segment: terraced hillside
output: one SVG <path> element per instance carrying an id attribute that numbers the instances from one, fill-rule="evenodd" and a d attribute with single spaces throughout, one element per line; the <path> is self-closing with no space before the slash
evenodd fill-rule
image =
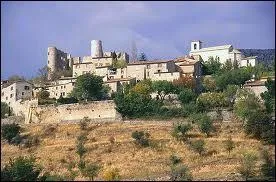
<path id="1" fill-rule="evenodd" d="M 176 141 L 170 134 L 173 123 L 172 121 L 124 121 L 126 122 L 89 124 L 89 131 L 88 140 L 85 146 L 88 150 L 85 156 L 85 160 L 91 162 L 97 162 L 103 166 L 102 171 L 114 167 L 118 168 L 122 180 L 168 180 L 170 171 L 170 155 L 175 154 L 181 157 L 183 162 L 190 168 L 194 180 L 238 180 L 243 178 L 236 175 L 241 155 L 244 151 L 255 151 L 258 155 L 263 146 L 259 141 L 246 137 L 242 130 L 241 124 L 236 122 L 230 123 L 222 123 L 216 124 L 217 133 L 207 138 L 195 128 L 189 135 L 191 140 L 200 138 L 205 140 L 206 146 L 207 154 L 202 156 L 192 151 L 187 144 Z M 39 145 L 28 148 L 10 145 L 1 140 L 2 149 L 1 150 L 1 168 L 11 158 L 22 155 L 28 155 L 33 154 L 38 158 L 37 162 L 42 165 L 44 169 L 53 173 L 66 175 L 68 172 L 65 166 L 69 162 L 76 162 L 79 160 L 76 152 L 76 138 L 81 132 L 79 124 L 60 124 L 52 125 L 53 130 L 49 130 L 49 126 L 43 125 L 25 125 L 23 134 L 37 135 L 40 140 Z M 136 145 L 131 135 L 135 130 L 140 131 L 146 131 L 150 133 L 151 147 L 142 148 Z M 231 135 L 236 146 L 229 156 L 224 147 L 224 141 Z M 271 155 L 275 155 L 274 146 L 270 146 Z M 75 180 L 88 180 L 79 175 Z M 111 144 L 110 137 L 115 137 L 115 143 Z M 102 180 L 103 171 L 99 175 L 96 179 Z"/>

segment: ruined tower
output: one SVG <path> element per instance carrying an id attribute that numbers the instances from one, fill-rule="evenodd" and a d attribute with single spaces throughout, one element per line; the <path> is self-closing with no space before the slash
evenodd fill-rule
<path id="1" fill-rule="evenodd" d="M 52 75 L 57 69 L 56 70 L 57 66 L 57 56 L 58 52 L 56 48 L 57 47 L 48 47 L 48 60 L 47 65 L 49 69 L 48 72 L 48 80 L 50 80 L 52 76 Z"/>
<path id="2" fill-rule="evenodd" d="M 103 57 L 102 42 L 101 40 L 92 40 L 91 43 L 91 56 L 94 57 Z"/>

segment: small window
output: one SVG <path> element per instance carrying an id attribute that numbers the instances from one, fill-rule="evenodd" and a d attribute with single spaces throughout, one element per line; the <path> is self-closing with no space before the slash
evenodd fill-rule
<path id="1" fill-rule="evenodd" d="M 121 75 L 121 78 L 123 78 L 123 75 Z"/>
<path id="2" fill-rule="evenodd" d="M 49 61 L 48 59 L 48 63 L 49 65 Z"/>
<path id="3" fill-rule="evenodd" d="M 159 62 L 158 67 L 162 67 L 162 64 L 160 63 Z"/>
<path id="4" fill-rule="evenodd" d="M 13 96 L 13 94 L 10 94 L 10 98 L 14 97 Z"/>
<path id="5" fill-rule="evenodd" d="M 8 104 L 10 105 L 10 101 Z"/>
<path id="6" fill-rule="evenodd" d="M 8 97 L 6 97 L 6 100 L 8 100 Z"/>
<path id="7" fill-rule="evenodd" d="M 65 96 L 65 92 L 63 92 L 62 95 Z"/>
<path id="8" fill-rule="evenodd" d="M 147 65 L 147 69 L 150 69 L 150 65 Z"/>
<path id="9" fill-rule="evenodd" d="M 61 86 L 61 90 L 63 87 L 64 86 Z"/>
<path id="10" fill-rule="evenodd" d="M 24 88 L 25 90 L 29 90 L 30 89 L 29 86 L 25 86 Z"/>
<path id="11" fill-rule="evenodd" d="M 197 48 L 197 44 L 194 44 L 194 50 L 198 49 Z"/>
<path id="12" fill-rule="evenodd" d="M 72 85 L 73 86 L 76 84 L 73 82 Z"/>
<path id="13" fill-rule="evenodd" d="M 22 97 L 24 94 L 24 92 L 22 92 Z"/>
<path id="14" fill-rule="evenodd" d="M 12 85 L 11 90 L 13 90 L 13 86 Z"/>
<path id="15" fill-rule="evenodd" d="M 95 63 L 95 66 L 98 66 L 98 63 Z"/>
<path id="16" fill-rule="evenodd" d="M 49 56 L 49 51 L 48 54 Z"/>
<path id="17" fill-rule="evenodd" d="M 99 66 L 103 66 L 103 64 L 101 63 L 99 63 Z"/>
<path id="18" fill-rule="evenodd" d="M 67 88 L 65 86 L 64 84 L 64 88 Z"/>
<path id="19" fill-rule="evenodd" d="M 1 95 L 4 96 L 4 92 L 2 92 Z"/>
<path id="20" fill-rule="evenodd" d="M 147 72 L 147 77 L 149 77 L 149 72 Z"/>
<path id="21" fill-rule="evenodd" d="M 55 95 L 57 96 L 57 92 Z"/>
<path id="22" fill-rule="evenodd" d="M 158 70 L 158 73 L 162 72 L 160 71 L 162 70 Z"/>

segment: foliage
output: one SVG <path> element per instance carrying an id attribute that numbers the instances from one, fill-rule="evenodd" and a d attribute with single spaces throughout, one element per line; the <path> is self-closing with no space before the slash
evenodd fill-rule
<path id="1" fill-rule="evenodd" d="M 38 99 L 48 99 L 50 95 L 50 93 L 49 92 L 45 90 L 41 90 L 40 92 L 39 90 L 37 97 L 38 95 Z"/>
<path id="2" fill-rule="evenodd" d="M 3 102 L 1 102 L 1 118 L 3 118 L 1 119 L 6 118 L 6 115 L 11 115 L 11 110 L 9 109 L 11 109 L 8 105 L 7 103 Z"/>
<path id="3" fill-rule="evenodd" d="M 222 71 L 228 71 L 232 70 L 234 66 L 233 67 L 232 61 L 228 59 L 229 60 L 225 60 L 227 61 L 222 65 Z"/>
<path id="4" fill-rule="evenodd" d="M 201 155 L 202 155 L 205 150 L 205 144 L 204 140 L 200 139 L 192 142 L 191 141 L 191 146 L 193 150 Z"/>
<path id="5" fill-rule="evenodd" d="M 148 147 L 149 145 L 149 138 L 150 134 L 149 133 L 145 133 L 142 131 L 136 131 L 134 132 L 133 132 L 131 136 L 135 139 L 135 143 L 143 147 Z"/>
<path id="6" fill-rule="evenodd" d="M 138 57 L 139 61 L 147 61 L 147 57 L 145 53 L 143 52 L 139 55 L 139 59 Z"/>
<path id="7" fill-rule="evenodd" d="M 262 163 L 260 170 L 261 168 L 261 173 L 263 176 L 264 177 L 268 179 L 269 180 L 275 181 L 275 160 L 274 162 L 272 158 L 269 154 L 268 150 L 264 149 L 263 151 L 262 149 L 262 155 L 263 165 Z"/>
<path id="8" fill-rule="evenodd" d="M 5 139 L 10 143 L 14 137 L 16 137 L 20 132 L 21 127 L 17 124 L 13 123 L 11 124 L 6 124 L 1 126 L 1 136 Z"/>
<path id="9" fill-rule="evenodd" d="M 98 174 L 101 168 L 99 165 L 92 163 L 93 164 L 89 164 L 85 166 L 85 168 L 81 171 L 84 176 L 90 178 L 88 179 L 94 181 L 94 179 Z"/>
<path id="10" fill-rule="evenodd" d="M 173 85 L 174 85 L 176 89 L 176 93 L 179 93 L 181 89 L 185 88 L 192 89 L 192 90 L 195 89 L 196 85 L 196 81 L 195 81 L 194 77 L 190 76 L 181 76 L 180 78 L 176 79 L 173 80 Z"/>
<path id="11" fill-rule="evenodd" d="M 196 100 L 197 96 L 191 89 L 183 89 L 178 95 L 178 99 L 180 100 L 182 104 L 187 104 L 191 102 Z"/>
<path id="12" fill-rule="evenodd" d="M 192 176 L 187 166 L 186 166 L 182 164 L 182 165 L 173 166 L 172 168 L 171 175 L 171 180 L 174 181 L 190 181 L 192 180 Z"/>
<path id="13" fill-rule="evenodd" d="M 139 82 L 136 85 L 130 89 L 130 93 L 131 92 L 137 93 L 144 96 L 147 96 L 153 91 L 152 86 L 152 82 L 149 80 L 144 80 Z"/>
<path id="14" fill-rule="evenodd" d="M 80 129 L 83 130 L 87 130 L 87 126 L 90 121 L 92 120 L 87 117 L 84 117 L 79 123 Z"/>
<path id="15" fill-rule="evenodd" d="M 87 150 L 84 146 L 84 144 L 87 140 L 87 133 L 84 133 L 80 134 L 77 138 L 76 148 L 76 152 L 79 156 L 80 157 L 80 161 L 82 161 L 84 155 L 87 151 Z"/>
<path id="16" fill-rule="evenodd" d="M 222 65 L 218 59 L 218 58 L 217 56 L 214 60 L 214 57 L 209 57 L 208 60 L 209 61 L 203 62 L 203 75 L 207 75 L 218 74 L 220 71 Z"/>
<path id="17" fill-rule="evenodd" d="M 123 68 L 127 67 L 127 62 L 124 60 L 116 60 L 118 59 L 114 60 L 114 62 L 113 67 L 119 69 L 119 68 Z"/>
<path id="18" fill-rule="evenodd" d="M 235 148 L 235 144 L 231 137 L 229 137 L 225 142 L 225 149 L 228 151 L 229 155 L 231 151 Z"/>
<path id="19" fill-rule="evenodd" d="M 208 93 L 203 93 L 198 96 L 196 103 L 197 101 L 197 104 L 201 105 L 206 108 L 209 109 L 215 108 L 218 107 L 225 107 L 229 106 L 229 102 L 228 102 L 226 97 L 225 96 L 222 92 L 216 93 L 218 92 L 206 92 Z"/>
<path id="20" fill-rule="evenodd" d="M 251 79 L 251 74 L 248 70 L 247 72 L 247 68 L 242 68 L 238 69 L 234 69 L 224 73 L 218 76 L 217 75 L 215 79 L 216 81 L 217 89 L 222 90 L 226 88 L 228 84 L 229 85 L 231 84 L 234 85 L 238 85 L 240 86 L 244 84 L 245 82 L 246 81 Z"/>
<path id="21" fill-rule="evenodd" d="M 267 91 L 266 91 L 262 93 L 261 92 L 261 97 L 264 101 L 265 106 L 268 113 L 273 113 L 271 112 L 275 111 L 275 80 L 273 80 L 270 78 L 269 77 L 265 83 L 265 85 L 267 89 Z"/>
<path id="22" fill-rule="evenodd" d="M 234 112 L 236 115 L 244 120 L 249 117 L 252 113 L 257 112 L 262 108 L 260 101 L 256 96 L 253 91 L 245 89 L 239 89 L 237 92 L 237 100 L 234 105 Z"/>
<path id="23" fill-rule="evenodd" d="M 120 92 L 115 95 L 114 101 L 116 105 L 116 110 L 120 113 L 121 113 L 123 117 L 127 116 L 128 117 L 135 117 L 146 116 L 150 115 L 160 108 L 160 103 L 154 100 L 149 96 L 142 95 L 135 92 L 130 92 L 127 94 L 125 94 L 121 92 Z"/>
<path id="24" fill-rule="evenodd" d="M 213 77 L 209 77 L 205 76 L 204 78 L 203 76 L 202 84 L 204 88 L 205 91 L 209 91 L 212 92 L 216 90 L 216 82 L 214 78 Z"/>
<path id="25" fill-rule="evenodd" d="M 169 93 L 173 93 L 174 89 L 174 88 L 171 82 L 169 82 L 165 80 L 161 80 L 159 81 L 155 81 L 152 83 L 153 91 L 157 92 L 157 93 L 161 100 L 162 103 L 166 95 L 171 94 Z"/>
<path id="26" fill-rule="evenodd" d="M 227 86 L 223 93 L 224 93 L 225 97 L 227 98 L 228 102 L 230 105 L 231 106 L 233 106 L 234 102 L 236 98 L 236 94 L 239 87 L 240 86 L 234 85 L 227 85 Z"/>
<path id="27" fill-rule="evenodd" d="M 19 156 L 20 157 L 16 158 L 13 160 L 10 159 L 9 163 L 1 171 L 1 181 L 35 181 L 39 180 L 39 177 L 40 173 L 42 170 L 41 168 L 35 165 L 35 158 L 31 157 L 30 158 Z"/>
<path id="28" fill-rule="evenodd" d="M 103 81 L 101 76 L 94 75 L 89 73 L 77 77 L 77 78 L 74 89 L 73 90 L 71 94 L 71 96 L 78 99 L 79 100 L 97 100 L 102 99 L 105 95 L 106 90 L 104 89 L 103 85 Z"/>
<path id="29" fill-rule="evenodd" d="M 246 181 L 249 177 L 253 177 L 255 173 L 255 167 L 257 160 L 257 156 L 253 153 L 244 153 L 242 156 L 241 163 L 239 167 L 238 168 L 239 173 L 242 174 L 242 175 L 245 179 Z"/>
<path id="30" fill-rule="evenodd" d="M 179 157 L 175 155 L 171 155 L 170 158 L 170 162 L 171 160 L 172 165 L 176 165 L 182 162 L 182 159 Z"/>
<path id="31" fill-rule="evenodd" d="M 197 123 L 201 132 L 206 134 L 207 136 L 208 138 L 210 134 L 213 130 L 214 131 L 213 121 L 211 119 L 207 114 L 201 114 L 197 119 Z"/>
<path id="32" fill-rule="evenodd" d="M 188 131 L 192 129 L 192 125 L 191 124 L 177 123 L 178 124 L 174 124 L 172 134 L 173 138 L 174 137 L 178 140 L 185 140 L 187 136 L 186 135 Z"/>
<path id="33" fill-rule="evenodd" d="M 78 101 L 76 98 L 72 97 L 67 98 L 63 98 L 61 94 L 59 98 L 57 101 L 58 103 L 62 104 L 66 104 L 77 103 Z"/>
<path id="34" fill-rule="evenodd" d="M 107 181 L 119 181 L 121 177 L 119 173 L 119 170 L 116 168 L 113 168 L 106 170 L 103 175 L 103 179 Z"/>

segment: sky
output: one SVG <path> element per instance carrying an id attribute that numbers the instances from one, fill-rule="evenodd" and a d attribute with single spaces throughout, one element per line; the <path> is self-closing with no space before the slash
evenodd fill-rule
<path id="1" fill-rule="evenodd" d="M 189 2 L 173 1 L 151 1 L 124 1 L 110 2 L 106 1 L 96 2 L 72 2 L 53 2 L 49 1 L 27 2 L 1 2 L 1 80 L 5 79 L 14 74 L 30 78 L 37 75 L 37 70 L 47 64 L 47 47 L 54 46 L 63 51 L 69 53 L 73 56 L 90 56 L 91 40 L 102 40 L 103 51 L 121 51 L 130 54 L 132 42 L 136 42 L 138 53 L 144 52 L 149 60 L 158 59 L 171 59 L 189 54 L 190 49 L 190 41 L 195 40 L 201 40 L 203 47 L 231 44 L 234 48 L 275 49 L 275 1 L 269 1 L 226 1 L 222 2 L 216 1 L 193 1 Z"/>

